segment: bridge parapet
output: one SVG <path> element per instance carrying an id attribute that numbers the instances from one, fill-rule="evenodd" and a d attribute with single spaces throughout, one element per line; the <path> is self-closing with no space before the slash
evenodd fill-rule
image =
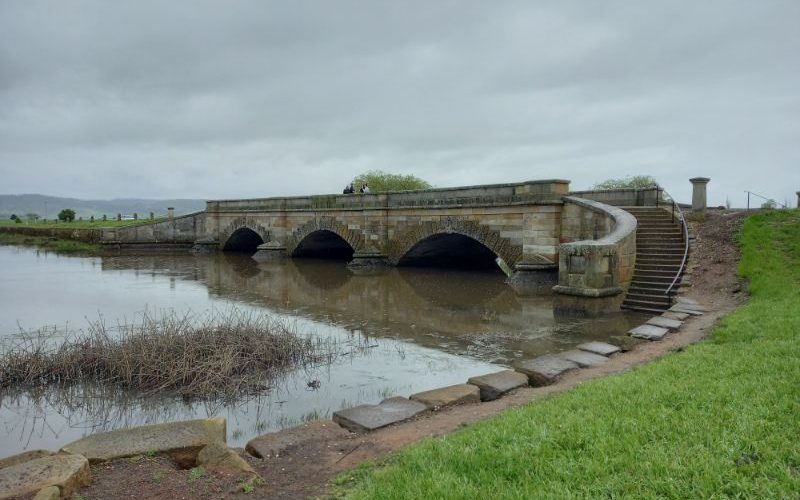
<path id="1" fill-rule="evenodd" d="M 567 241 L 559 246 L 559 280 L 554 289 L 560 296 L 555 305 L 557 310 L 597 314 L 618 310 L 633 275 L 636 251 L 636 218 L 622 209 L 591 200 L 569 196 L 564 198 L 565 203 L 562 213 L 562 241 Z"/>
<path id="2" fill-rule="evenodd" d="M 561 204 L 560 198 L 568 192 L 569 180 L 541 180 L 521 183 L 449 188 L 438 188 L 422 190 L 359 194 L 338 194 L 292 197 L 268 198 L 233 200 L 213 200 L 207 202 L 207 212 L 248 211 L 298 211 L 321 210 L 361 210 L 451 207 L 504 206 L 519 204 Z"/>

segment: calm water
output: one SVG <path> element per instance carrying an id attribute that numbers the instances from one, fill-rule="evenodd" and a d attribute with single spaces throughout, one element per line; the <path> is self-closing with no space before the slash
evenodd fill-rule
<path id="1" fill-rule="evenodd" d="M 351 273 L 342 262 L 288 260 L 279 264 L 260 264 L 243 255 L 119 255 L 103 257 L 68 257 L 25 248 L 0 246 L 0 266 L 3 278 L 0 287 L 0 340 L 7 345 L 21 331 L 55 326 L 60 332 L 85 329 L 89 321 L 103 317 L 108 323 L 134 319 L 144 311 L 206 312 L 212 309 L 253 309 L 293 322 L 299 332 L 334 339 L 352 354 L 325 366 L 296 370 L 272 384 L 272 389 L 231 404 L 195 403 L 167 397 L 141 398 L 134 394 L 119 394 L 102 387 L 78 387 L 21 394 L 0 391 L 0 457 L 26 449 L 55 448 L 91 432 L 141 424 L 218 415 L 228 418 L 229 443 L 239 447 L 253 436 L 292 425 L 317 416 L 328 416 L 337 409 L 466 381 L 471 376 L 496 371 L 517 359 L 563 350 L 590 339 L 602 340 L 627 330 L 638 318 L 622 314 L 598 320 L 553 317 L 551 295 L 520 299 L 503 282 L 503 274 L 415 268 L 390 269 L 380 275 L 362 276 Z M 320 380 L 320 388 L 310 391 L 308 381 Z"/>

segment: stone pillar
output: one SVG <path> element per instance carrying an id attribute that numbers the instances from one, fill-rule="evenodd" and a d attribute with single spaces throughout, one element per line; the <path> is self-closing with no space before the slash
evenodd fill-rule
<path id="1" fill-rule="evenodd" d="M 800 191 L 798 191 L 796 192 L 797 196 L 797 208 L 800 208 Z"/>
<path id="2" fill-rule="evenodd" d="M 133 219 L 136 220 L 138 220 L 138 214 L 136 213 L 133 214 Z"/>
<path id="3" fill-rule="evenodd" d="M 707 185 L 711 178 L 700 177 L 690 178 L 690 182 L 693 184 L 692 207 L 692 211 L 705 212 L 707 205 Z"/>
<path id="4" fill-rule="evenodd" d="M 174 219 L 174 207 L 168 207 L 168 217 L 170 220 Z"/>
<path id="5" fill-rule="evenodd" d="M 119 212 L 117 215 L 117 221 L 121 221 L 122 220 L 122 216 Z"/>
<path id="6" fill-rule="evenodd" d="M 149 214 L 150 221 L 151 220 L 155 219 L 154 218 L 154 212 L 151 211 Z"/>
<path id="7" fill-rule="evenodd" d="M 269 242 L 262 244 L 257 247 L 257 252 L 252 257 L 254 260 L 262 262 L 268 262 L 282 259 L 282 258 L 286 257 L 286 247 L 281 243 L 274 240 L 269 241 Z"/>

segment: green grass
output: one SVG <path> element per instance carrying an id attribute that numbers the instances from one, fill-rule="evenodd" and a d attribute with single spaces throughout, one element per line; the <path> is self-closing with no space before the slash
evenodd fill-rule
<path id="1" fill-rule="evenodd" d="M 58 253 L 97 253 L 101 251 L 100 245 L 74 240 L 57 239 L 43 236 L 34 236 L 11 233 L 4 233 L 0 232 L 0 245 L 9 245 L 34 246 L 54 251 Z"/>
<path id="2" fill-rule="evenodd" d="M 93 221 L 86 220 L 80 221 L 76 220 L 72 222 L 57 222 L 53 220 L 43 221 L 25 221 L 18 223 L 9 219 L 0 219 L 0 227 L 28 227 L 48 229 L 55 228 L 85 229 L 111 227 L 122 227 L 157 222 L 165 220 L 164 218 L 155 218 L 157 219 L 122 220 L 124 221 L 110 220 L 104 221 L 100 219 Z"/>
<path id="3" fill-rule="evenodd" d="M 359 498 L 800 498 L 800 212 L 793 210 L 761 213 L 746 220 L 740 239 L 743 255 L 738 272 L 750 280 L 751 301 L 724 319 L 710 339 L 622 375 L 588 382 L 573 390 L 535 402 L 459 432 L 409 448 L 381 466 L 362 468 L 338 477 L 339 494 Z"/>

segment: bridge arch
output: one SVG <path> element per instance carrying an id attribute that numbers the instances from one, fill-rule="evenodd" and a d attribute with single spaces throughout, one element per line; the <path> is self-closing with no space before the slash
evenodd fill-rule
<path id="1" fill-rule="evenodd" d="M 255 252 L 258 245 L 269 241 L 269 230 L 262 225 L 247 217 L 239 217 L 230 222 L 220 233 L 220 247 L 224 251 L 244 251 Z"/>
<path id="2" fill-rule="evenodd" d="M 324 257 L 350 260 L 353 254 L 361 248 L 361 236 L 358 232 L 351 230 L 345 225 L 330 217 L 324 217 L 310 220 L 298 226 L 287 240 L 286 249 L 288 255 L 298 257 Z"/>
<path id="3" fill-rule="evenodd" d="M 389 245 L 388 256 L 389 261 L 395 265 L 401 265 L 408 260 L 425 253 L 433 254 L 448 247 L 452 248 L 462 246 L 465 256 L 470 253 L 481 259 L 489 258 L 489 252 L 501 258 L 511 267 L 522 259 L 522 245 L 513 243 L 511 239 L 501 236 L 499 232 L 469 219 L 450 217 L 446 217 L 436 221 L 427 221 L 417 226 L 410 228 L 393 238 Z"/>

